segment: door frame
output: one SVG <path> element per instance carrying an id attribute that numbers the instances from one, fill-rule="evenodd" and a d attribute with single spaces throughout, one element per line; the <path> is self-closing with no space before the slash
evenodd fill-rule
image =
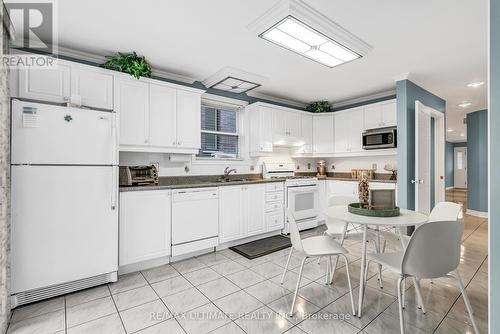
<path id="1" fill-rule="evenodd" d="M 418 112 L 423 112 L 429 114 L 434 121 L 434 180 L 430 180 L 434 183 L 434 204 L 445 201 L 445 182 L 444 178 L 445 172 L 445 114 L 418 101 L 415 101 L 415 117 L 418 117 Z M 418 168 L 418 160 L 415 156 L 415 168 Z M 415 192 L 417 192 L 417 185 L 415 182 Z M 416 197 L 414 201 L 418 201 Z"/>
<path id="2" fill-rule="evenodd" d="M 459 147 L 454 147 L 454 152 L 453 150 L 454 158 L 453 156 L 454 162 L 453 168 L 454 176 L 454 188 L 468 189 L 466 188 L 468 187 L 467 180 L 468 173 L 467 170 L 467 148 L 466 146 L 463 146 Z M 456 180 L 455 178 L 457 174 L 456 171 L 456 156 L 457 158 L 456 152 L 460 150 L 464 150 L 465 152 L 464 160 L 465 172 L 465 183 L 464 181 L 465 187 L 458 187 L 456 184 Z"/>

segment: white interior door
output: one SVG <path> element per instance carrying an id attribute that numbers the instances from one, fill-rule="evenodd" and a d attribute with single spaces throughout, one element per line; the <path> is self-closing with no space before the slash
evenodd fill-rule
<path id="1" fill-rule="evenodd" d="M 455 147 L 454 150 L 454 187 L 459 188 L 467 188 L 467 147 Z"/>
<path id="2" fill-rule="evenodd" d="M 423 104 L 417 101 L 416 103 L 415 118 L 415 179 L 411 181 L 415 186 L 415 210 L 425 214 L 430 214 L 431 194 L 431 115 Z"/>

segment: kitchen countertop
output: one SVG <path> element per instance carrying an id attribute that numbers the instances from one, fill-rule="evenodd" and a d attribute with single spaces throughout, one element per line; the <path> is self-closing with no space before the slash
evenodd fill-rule
<path id="1" fill-rule="evenodd" d="M 134 191 L 159 190 L 174 189 L 197 188 L 210 187 L 229 186 L 233 185 L 256 184 L 263 183 L 280 182 L 284 182 L 284 180 L 275 179 L 249 178 L 243 181 L 219 182 L 212 180 L 186 180 L 185 183 L 180 183 L 177 181 L 174 183 L 169 180 L 163 180 L 160 177 L 159 185 L 130 186 L 120 186 L 119 189 L 120 192 Z"/>
<path id="2" fill-rule="evenodd" d="M 347 181 L 358 182 L 358 179 L 356 178 L 336 177 L 331 177 L 325 176 L 327 177 L 318 177 L 318 180 L 334 180 Z M 371 182 L 380 183 L 397 183 L 397 180 L 383 179 L 370 179 L 367 181 Z"/>

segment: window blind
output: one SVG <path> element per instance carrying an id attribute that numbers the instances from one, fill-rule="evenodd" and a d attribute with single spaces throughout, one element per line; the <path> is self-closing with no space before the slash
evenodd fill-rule
<path id="1" fill-rule="evenodd" d="M 218 106 L 206 105 L 202 105 L 201 110 L 201 148 L 198 156 L 204 157 L 223 158 L 238 158 L 239 154 L 238 119 L 238 112 L 234 109 Z"/>

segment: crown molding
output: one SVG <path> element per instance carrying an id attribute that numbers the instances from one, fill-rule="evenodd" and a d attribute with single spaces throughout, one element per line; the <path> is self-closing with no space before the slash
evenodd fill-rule
<path id="1" fill-rule="evenodd" d="M 259 91 L 251 91 L 246 93 L 248 96 L 263 100 L 279 103 L 296 107 L 303 109 L 307 106 L 307 104 L 303 102 L 292 100 L 286 98 L 282 98 L 258 92 Z"/>
<path id="2" fill-rule="evenodd" d="M 407 73 L 403 73 L 396 75 L 392 78 L 395 82 L 405 80 L 409 80 L 410 78 L 410 74 L 408 71 Z"/>
<path id="3" fill-rule="evenodd" d="M 365 95 L 361 97 L 353 98 L 345 100 L 340 101 L 332 104 L 332 108 L 337 108 L 345 106 L 364 102 L 377 99 L 391 96 L 396 95 L 396 91 L 394 89 L 392 90 L 384 91 L 377 93 L 369 95 Z"/>
<path id="4" fill-rule="evenodd" d="M 248 29 L 259 35 L 286 17 L 291 16 L 301 21 L 330 38 L 340 43 L 364 57 L 373 47 L 341 26 L 336 23 L 326 16 L 301 0 L 281 0 L 268 10 L 260 17 L 247 26 Z"/>

